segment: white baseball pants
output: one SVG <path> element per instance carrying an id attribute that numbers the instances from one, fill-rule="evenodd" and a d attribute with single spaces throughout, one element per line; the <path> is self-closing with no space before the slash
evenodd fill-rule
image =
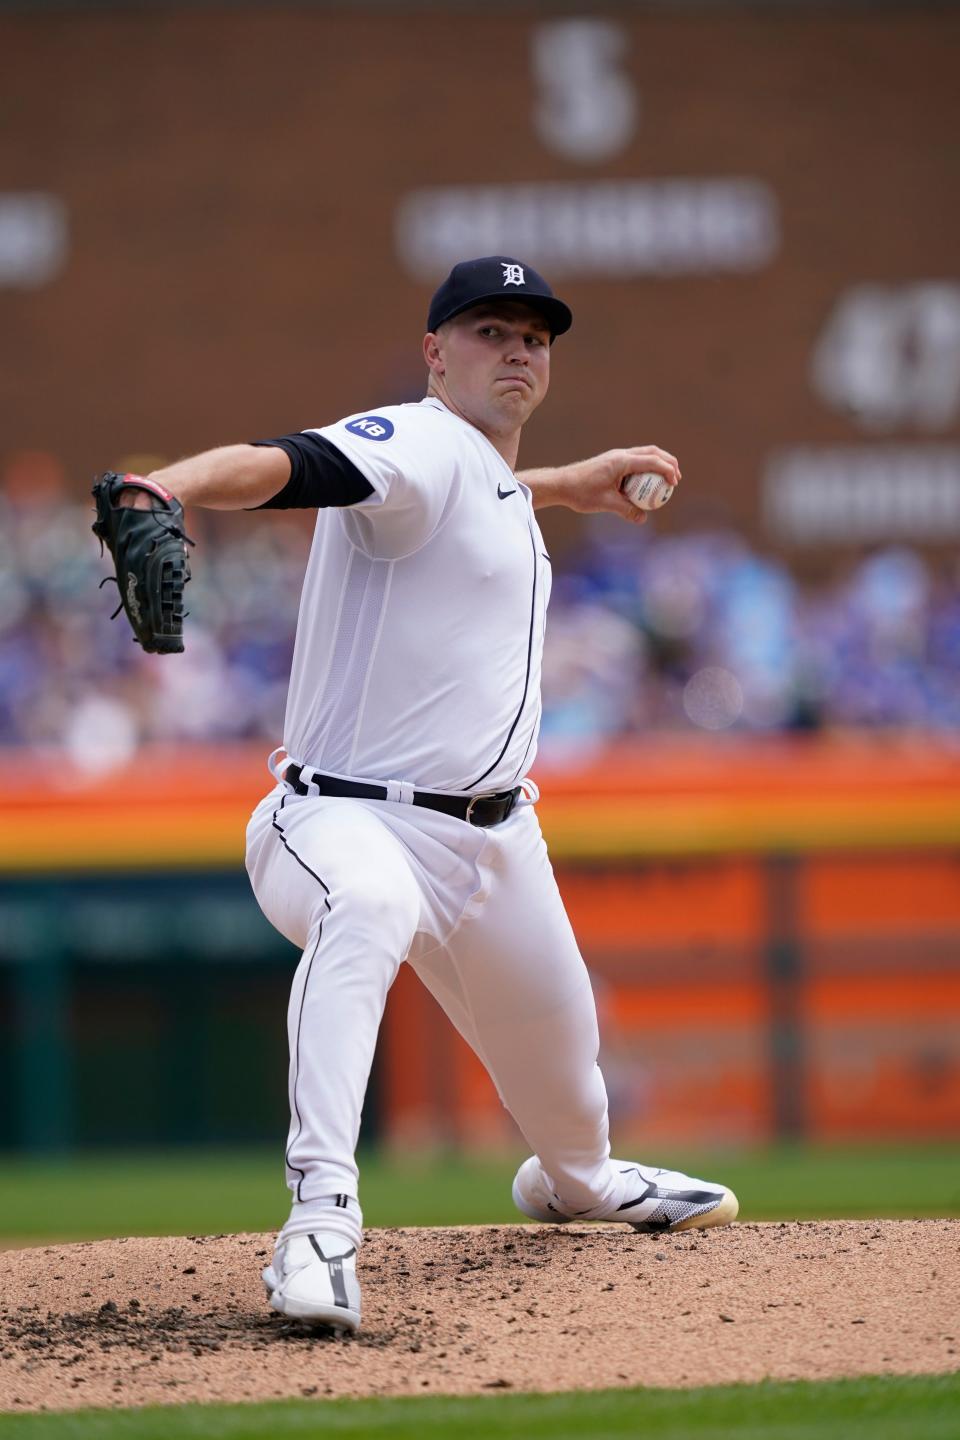
<path id="1" fill-rule="evenodd" d="M 598 1062 L 598 1029 L 591 985 L 556 885 L 533 805 L 523 800 L 506 821 L 488 830 L 409 804 L 323 797 L 298 797 L 281 784 L 255 809 L 248 828 L 247 866 L 256 899 L 273 926 L 304 951 L 292 984 L 288 1015 L 290 1127 L 286 1154 L 287 1180 L 295 1197 L 286 1235 L 322 1228 L 360 1245 L 361 1225 L 355 1157 L 361 1110 L 388 989 L 406 959 L 487 1068 L 507 1109 L 566 1203 L 580 1211 L 617 1202 L 620 1182 L 609 1162 L 607 1095 Z"/>

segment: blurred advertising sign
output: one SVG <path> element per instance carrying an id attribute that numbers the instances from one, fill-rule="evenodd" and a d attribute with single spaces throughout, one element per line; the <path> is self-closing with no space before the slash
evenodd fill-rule
<path id="1" fill-rule="evenodd" d="M 407 272 L 421 280 L 437 278 L 467 253 L 517 253 L 531 257 L 555 276 L 622 277 L 753 271 L 768 264 L 779 248 L 778 200 L 769 184 L 752 177 L 683 178 L 529 181 L 524 183 L 438 186 L 417 189 L 402 197 L 395 216 L 396 253 Z M 630 34 L 627 27 L 614 21 L 578 18 L 551 21 L 534 26 L 530 36 L 530 63 L 535 90 L 529 114 L 534 134 L 549 151 L 579 166 L 600 166 L 628 148 L 640 128 L 641 91 L 629 71 Z"/>
<path id="2" fill-rule="evenodd" d="M 69 239 L 66 208 L 60 197 L 44 192 L 0 192 L 0 286 L 25 289 L 38 288 L 56 277 L 63 270 L 69 247 Z"/>
<path id="3" fill-rule="evenodd" d="M 558 155 L 582 163 L 602 163 L 622 151 L 632 139 L 640 118 L 640 92 L 625 68 L 630 36 L 623 25 L 607 20 L 577 18 L 551 21 L 537 25 L 531 34 L 531 66 L 538 91 L 533 110 L 534 129 L 544 145 Z"/>
<path id="4" fill-rule="evenodd" d="M 814 349 L 811 366 L 812 387 L 831 408 L 849 416 L 866 431 L 885 432 L 904 426 L 930 432 L 944 429 L 957 420 L 960 409 L 960 281 L 915 282 L 901 286 L 856 285 L 840 296 Z"/>
<path id="5" fill-rule="evenodd" d="M 777 252 L 779 235 L 778 205 L 771 188 L 757 179 L 737 177 L 564 182 L 438 187 L 414 190 L 402 199 L 394 222 L 398 254 L 408 272 L 422 280 L 441 275 L 467 253 L 528 255 L 554 275 L 617 277 L 747 272 L 766 266 Z"/>
<path id="6" fill-rule="evenodd" d="M 104 458 L 145 449 L 172 457 L 240 436 L 277 434 L 422 395 L 420 343 L 431 290 L 455 260 L 502 252 L 540 267 L 573 307 L 575 327 L 556 350 L 549 400 L 524 433 L 523 466 L 550 465 L 617 445 L 655 442 L 682 458 L 683 490 L 649 533 L 730 531 L 764 547 L 790 546 L 790 565 L 809 578 L 838 559 L 825 531 L 956 545 L 949 461 L 940 450 L 917 453 L 906 495 L 897 490 L 902 451 L 913 442 L 960 448 L 960 188 L 957 184 L 959 10 L 929 6 L 765 6 L 451 7 L 416 13 L 389 6 L 133 6 L 118 20 L 108 7 L 39 7 L 27 18 L 0 6 L 0 51 L 7 59 L 0 137 L 0 327 L 0 428 L 7 452 L 47 450 L 81 486 Z M 545 535 L 561 566 L 590 524 L 557 506 L 544 512 Z M 321 57 L 321 83 L 290 84 L 290 55 Z M 838 478 L 823 501 L 812 477 L 820 466 Z M 865 519 L 863 487 L 877 482 L 879 498 Z"/>
<path id="7" fill-rule="evenodd" d="M 769 461 L 763 479 L 762 503 L 767 531 L 778 540 L 793 544 L 862 544 L 898 537 L 903 541 L 939 543 L 960 537 L 960 446 L 928 445 L 795 447 L 776 453 Z"/>

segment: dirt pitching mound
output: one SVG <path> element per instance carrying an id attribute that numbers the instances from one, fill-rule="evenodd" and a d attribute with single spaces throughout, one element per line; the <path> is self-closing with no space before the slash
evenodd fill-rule
<path id="1" fill-rule="evenodd" d="M 273 1235 L 125 1239 L 0 1253 L 0 1408 L 7 1411 L 312 1396 L 325 1397 L 659 1386 L 890 1373 L 933 1373 L 960 1369 L 960 1220 L 739 1224 L 728 1229 L 658 1237 L 639 1236 L 621 1226 L 525 1226 L 371 1230 L 361 1256 L 365 1327 L 355 1338 L 337 1340 L 284 1319 L 267 1308 L 258 1276 L 272 1248 Z"/>

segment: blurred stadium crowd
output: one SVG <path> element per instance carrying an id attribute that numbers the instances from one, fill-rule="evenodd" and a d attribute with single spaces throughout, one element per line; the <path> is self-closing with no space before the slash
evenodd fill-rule
<path id="1" fill-rule="evenodd" d="M 543 754 L 555 761 L 577 761 L 609 739 L 646 731 L 811 730 L 835 726 L 906 727 L 960 734 L 960 570 L 938 575 L 917 551 L 887 547 L 861 557 L 830 583 L 803 588 L 780 561 L 756 553 L 736 533 L 656 534 L 655 524 L 639 531 L 609 517 L 594 517 L 554 578 L 544 666 Z M 111 569 L 90 532 L 92 504 L 73 497 L 53 457 L 36 453 L 11 460 L 0 483 L 0 745 L 62 747 L 78 765 L 97 771 L 127 757 L 145 740 L 279 740 L 301 580 L 312 528 L 312 516 L 294 512 L 243 518 L 194 513 L 189 524 L 199 544 L 188 594 L 187 652 L 173 661 L 141 653 L 124 621 L 109 622 L 117 591 L 97 586 Z"/>

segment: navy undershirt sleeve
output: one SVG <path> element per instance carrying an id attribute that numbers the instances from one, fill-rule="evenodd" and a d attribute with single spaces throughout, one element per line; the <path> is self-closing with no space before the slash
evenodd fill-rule
<path id="1" fill-rule="evenodd" d="M 326 438 L 310 433 L 297 433 L 277 438 L 250 442 L 255 445 L 281 448 L 289 457 L 291 464 L 291 478 L 278 493 L 257 508 L 311 508 L 346 507 L 357 503 L 374 493 L 373 487 L 354 464 Z"/>

